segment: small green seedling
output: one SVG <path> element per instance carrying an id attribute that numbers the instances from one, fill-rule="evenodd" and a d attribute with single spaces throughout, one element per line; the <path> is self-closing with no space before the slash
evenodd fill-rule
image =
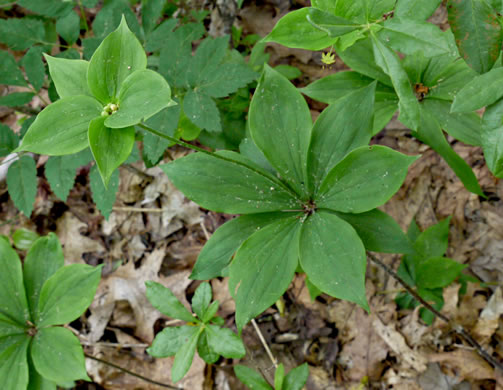
<path id="1" fill-rule="evenodd" d="M 4 390 L 18 390 L 33 389 L 56 390 L 56 384 L 65 384 L 79 379 L 90 380 L 86 372 L 83 350 L 79 340 L 70 330 L 60 326 L 76 320 L 92 302 L 101 276 L 101 268 L 78 264 L 63 266 L 64 260 L 61 246 L 56 236 L 52 233 L 47 236 L 37 239 L 30 248 L 25 258 L 23 268 L 17 254 L 11 247 L 7 238 L 0 236 L 0 264 L 2 271 L 0 276 L 0 381 Z"/>
<path id="2" fill-rule="evenodd" d="M 153 306 L 166 316 L 188 322 L 183 326 L 168 327 L 156 335 L 151 347 L 146 351 L 152 356 L 160 358 L 175 356 L 172 368 L 172 382 L 177 382 L 183 378 L 190 368 L 196 351 L 206 363 L 213 364 L 222 356 L 226 358 L 242 358 L 245 354 L 245 349 L 240 337 L 229 329 L 221 327 L 224 321 L 221 317 L 215 316 L 219 306 L 219 301 L 212 301 L 212 291 L 209 283 L 202 283 L 196 290 L 192 300 L 192 306 L 195 316 L 187 310 L 169 289 L 156 282 L 147 282 L 147 297 Z"/>
<path id="3" fill-rule="evenodd" d="M 275 372 L 274 383 L 274 388 L 258 373 L 254 370 L 244 365 L 237 365 L 234 367 L 234 371 L 239 380 L 245 384 L 249 388 L 253 390 L 301 390 L 307 381 L 309 374 L 309 369 L 307 363 L 305 363 L 293 369 L 286 375 L 285 374 L 283 364 L 278 365 Z"/>

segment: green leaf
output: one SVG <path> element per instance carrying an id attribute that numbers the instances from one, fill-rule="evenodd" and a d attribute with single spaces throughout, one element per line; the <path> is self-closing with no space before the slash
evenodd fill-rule
<path id="1" fill-rule="evenodd" d="M 183 103 L 183 108 L 188 118 L 197 126 L 212 132 L 218 132 L 222 131 L 220 120 L 220 115 L 217 106 L 210 96 L 200 92 L 192 90 L 190 90 L 185 96 Z"/>
<path id="2" fill-rule="evenodd" d="M 123 81 L 118 98 L 119 110 L 106 118 L 105 126 L 113 128 L 123 128 L 135 125 L 161 111 L 162 109 L 174 104 L 171 98 L 171 93 L 169 85 L 163 77 L 157 73 L 151 70 L 146 69 L 134 72 Z"/>
<path id="3" fill-rule="evenodd" d="M 212 299 L 212 290 L 210 284 L 206 282 L 200 285 L 196 290 L 192 299 L 192 310 L 199 318 L 201 320 L 203 319 Z"/>
<path id="4" fill-rule="evenodd" d="M 34 93 L 30 92 L 20 92 L 16 93 L 13 93 L 0 97 L 0 106 L 13 107 L 23 106 L 31 101 L 34 95 Z"/>
<path id="5" fill-rule="evenodd" d="M 36 13 L 47 17 L 54 18 L 59 18 L 67 14 L 73 8 L 73 4 L 67 2 L 63 0 L 45 0 L 41 2 L 37 0 L 17 0 L 19 5 L 28 9 Z"/>
<path id="6" fill-rule="evenodd" d="M 482 146 L 481 135 L 481 119 L 479 115 L 471 112 L 463 113 L 454 113 L 450 112 L 450 102 L 433 99 L 425 99 L 422 103 L 423 108 L 427 115 L 436 118 L 441 127 L 451 136 L 469 145 L 478 146 Z"/>
<path id="7" fill-rule="evenodd" d="M 200 333 L 200 329 L 195 329 L 199 330 L 193 334 L 189 339 L 179 350 L 176 354 L 175 357 L 172 368 L 172 381 L 175 383 L 182 379 L 189 370 L 193 360 L 197 345 L 198 340 Z"/>
<path id="8" fill-rule="evenodd" d="M 90 177 L 90 184 L 93 200 L 103 216 L 104 216 L 107 220 L 112 211 L 119 185 L 119 170 L 115 170 L 112 174 L 108 183 L 108 187 L 104 187 L 103 181 L 96 165 L 94 165 L 91 169 L 89 177 Z"/>
<path id="9" fill-rule="evenodd" d="M 29 369 L 29 382 L 27 390 L 57 390 L 57 386 L 55 382 L 46 379 L 37 372 L 34 365 L 30 354 L 28 357 Z"/>
<path id="10" fill-rule="evenodd" d="M 17 390 L 26 389 L 29 377 L 27 354 L 28 347 L 30 343 L 30 338 L 23 334 L 0 339 L 0 377 L 2 380 L 2 389 L 9 390 Z"/>
<path id="11" fill-rule="evenodd" d="M 297 209 L 299 205 L 297 200 L 269 174 L 254 166 L 252 162 L 234 152 L 222 151 L 215 155 L 210 155 L 203 153 L 193 153 L 165 165 L 160 166 L 176 187 L 184 193 L 187 197 L 203 207 L 215 211 L 233 214 L 250 213 L 260 213 L 264 212 Z M 218 191 L 209 191 L 208 188 L 216 188 Z M 242 178 L 246 178 L 245 183 Z"/>
<path id="12" fill-rule="evenodd" d="M 423 258 L 436 257 L 441 257 L 446 253 L 448 246 L 448 238 L 450 217 L 430 227 L 420 234 L 413 245 L 417 251 Z"/>
<path id="13" fill-rule="evenodd" d="M 433 24 L 417 20 L 402 19 L 394 17 L 387 20 L 383 23 L 383 27 L 378 34 L 380 40 L 386 43 L 390 47 L 395 50 L 405 54 L 413 54 L 418 51 L 422 51 L 426 57 L 432 57 L 438 55 L 446 55 L 453 51 L 444 37 L 444 34 L 440 28 Z"/>
<path id="14" fill-rule="evenodd" d="M 135 131 L 134 127 L 120 128 L 119 129 L 111 128 L 105 126 L 106 117 L 99 117 L 91 121 L 88 134 L 89 140 L 89 145 L 97 165 L 105 187 L 107 187 L 110 179 L 113 173 L 128 157 L 131 153 L 135 140 Z"/>
<path id="15" fill-rule="evenodd" d="M 32 47 L 26 53 L 21 61 L 21 64 L 24 68 L 27 76 L 30 83 L 36 91 L 39 91 L 42 86 L 44 82 L 45 74 L 45 69 L 44 64 L 42 60 L 42 47 Z"/>
<path id="16" fill-rule="evenodd" d="M 28 217 L 31 215 L 37 191 L 37 173 L 35 161 L 29 156 L 22 156 L 20 159 L 11 164 L 7 173 L 7 188 L 14 205 Z"/>
<path id="17" fill-rule="evenodd" d="M 228 50 L 229 40 L 229 36 L 224 36 L 214 39 L 209 37 L 203 40 L 200 45 L 199 45 L 195 54 L 191 59 L 187 71 L 187 81 L 190 86 L 195 87 L 202 84 L 202 81 L 206 79 L 214 73 L 224 58 Z"/>
<path id="18" fill-rule="evenodd" d="M 146 295 L 151 304 L 162 313 L 169 317 L 182 320 L 188 322 L 194 322 L 196 319 L 185 307 L 171 291 L 171 290 L 156 282 L 149 281 L 145 283 L 147 288 L 146 291 Z"/>
<path id="19" fill-rule="evenodd" d="M 418 131 L 413 133 L 414 136 L 431 147 L 443 158 L 463 183 L 466 189 L 480 196 L 484 196 L 476 177 L 471 168 L 460 156 L 455 153 L 445 138 L 438 122 L 431 116 L 423 110 L 423 114 L 421 116 L 421 123 Z"/>
<path id="20" fill-rule="evenodd" d="M 496 68 L 484 74 L 475 77 L 464 86 L 456 95 L 453 102 L 451 110 L 453 112 L 469 112 L 474 111 L 491 104 L 500 99 L 503 95 L 503 67 Z"/>
<path id="21" fill-rule="evenodd" d="M 497 14 L 493 11 L 492 7 L 482 0 L 448 0 L 448 20 L 455 37 L 460 54 L 471 67 L 480 74 L 488 72 L 494 65 L 500 53 L 503 39 L 502 30 Z"/>
<path id="22" fill-rule="evenodd" d="M 461 264 L 452 259 L 441 257 L 431 257 L 421 262 L 416 271 L 416 282 L 419 287 L 431 289 L 432 288 L 441 288 L 447 286 L 455 280 L 460 275 L 461 271 L 467 267 L 467 265 Z"/>
<path id="23" fill-rule="evenodd" d="M 419 288 L 417 292 L 421 297 L 427 301 L 431 302 L 433 307 L 439 311 L 441 310 L 444 304 L 442 293 L 442 289 L 434 289 L 432 290 Z M 433 313 L 426 308 L 422 307 L 419 311 L 420 316 L 427 325 L 431 325 L 434 321 L 436 317 Z"/>
<path id="24" fill-rule="evenodd" d="M 128 26 L 136 36 L 138 39 L 142 39 L 143 33 L 139 23 L 137 15 L 132 11 L 130 2 L 126 0 L 115 0 L 113 1 L 107 1 L 96 16 L 93 22 L 92 29 L 96 37 L 103 38 L 114 31 L 120 24 L 124 17 Z"/>
<path id="25" fill-rule="evenodd" d="M 202 323 L 208 323 L 211 319 L 212 323 L 214 319 L 215 321 L 215 314 L 217 313 L 219 306 L 219 301 L 217 300 L 213 302 L 212 302 L 207 309 L 204 314 L 204 316 L 201 320 L 204 322 Z"/>
<path id="26" fill-rule="evenodd" d="M 34 153 L 52 155 L 59 155 L 72 154 L 80 151 L 89 146 L 88 137 L 88 132 L 89 122 L 100 115 L 102 110 L 101 104 L 93 98 L 86 96 L 71 96 L 59 100 L 45 108 L 42 112 L 38 114 L 35 120 L 24 137 L 18 151 L 29 151 Z"/>
<path id="27" fill-rule="evenodd" d="M 276 369 L 275 371 L 274 382 L 274 387 L 275 389 L 279 389 L 281 390 L 283 388 L 283 384 L 285 377 L 284 372 L 284 368 L 283 364 L 279 364 Z"/>
<path id="28" fill-rule="evenodd" d="M 198 83 L 197 88 L 200 92 L 216 98 L 226 97 L 230 94 L 235 92 L 240 88 L 244 87 L 251 82 L 256 79 L 258 75 L 246 64 L 225 63 L 220 65 L 210 74 L 209 74 Z"/>
<path id="29" fill-rule="evenodd" d="M 85 95 L 93 97 L 87 83 L 87 74 L 89 62 L 82 60 L 73 60 L 54 57 L 44 54 L 44 56 L 48 64 L 50 74 L 60 98 L 78 95 Z"/>
<path id="30" fill-rule="evenodd" d="M 11 153 L 19 144 L 19 136 L 15 133 L 7 126 L 3 124 L 0 124 L 0 157 L 4 157 Z"/>
<path id="31" fill-rule="evenodd" d="M 236 303 L 236 325 L 240 331 L 246 323 L 276 302 L 286 290 L 292 279 L 298 264 L 298 241 L 300 226 L 297 216 L 295 215 L 289 218 L 281 219 L 266 226 L 252 235 L 241 245 L 230 267 L 229 290 Z"/>
<path id="32" fill-rule="evenodd" d="M 24 283 L 32 316 L 32 318 L 38 318 L 38 304 L 40 292 L 44 283 L 48 279 L 60 268 L 64 266 L 64 258 L 62 248 L 57 236 L 53 233 L 49 233 L 49 235 L 36 240 L 30 249 L 24 261 Z"/>
<path id="33" fill-rule="evenodd" d="M 208 325 L 206 328 L 208 343 L 211 349 L 220 355 L 230 359 L 234 358 L 237 359 L 241 358 L 247 353 L 240 337 L 229 329 L 227 328 L 222 328 L 216 325 Z"/>
<path id="34" fill-rule="evenodd" d="M 15 247 L 20 250 L 28 250 L 39 237 L 37 233 L 27 229 L 23 228 L 18 228 L 12 236 L 12 239 Z"/>
<path id="35" fill-rule="evenodd" d="M 292 80 L 297 78 L 301 76 L 302 75 L 302 71 L 298 68 L 297 67 L 283 64 L 281 64 L 274 67 L 275 70 L 289 80 Z"/>
<path id="36" fill-rule="evenodd" d="M 282 390 L 301 390 L 307 381 L 309 374 L 309 367 L 307 363 L 305 363 L 291 370 L 286 376 L 284 381 Z"/>
<path id="37" fill-rule="evenodd" d="M 40 20 L 24 17 L 26 18 L 14 18 L 0 19 L 0 42 L 5 43 L 13 50 L 21 51 L 30 48 L 34 43 L 44 42 L 45 32 L 43 22 Z"/>
<path id="38" fill-rule="evenodd" d="M 101 277 L 101 266 L 95 267 L 83 264 L 73 264 L 58 269 L 53 275 L 46 280 L 42 287 L 38 306 L 39 314 L 35 319 L 36 324 L 38 328 L 50 325 L 61 325 L 72 321 L 79 317 L 88 307 L 92 302 Z"/>
<path id="39" fill-rule="evenodd" d="M 162 16 L 164 8 L 166 4 L 166 0 L 142 0 L 142 7 L 141 11 L 142 17 L 142 24 L 143 28 L 146 33 L 152 31 L 157 24 L 158 19 Z"/>
<path id="40" fill-rule="evenodd" d="M 376 146 L 365 146 L 354 150 L 350 153 L 330 171 L 320 188 L 319 192 L 316 196 L 315 201 L 318 207 L 327 208 L 342 212 L 359 213 L 371 210 L 383 204 L 393 196 L 400 187 L 405 179 L 408 167 L 418 158 L 414 156 L 407 156 L 384 146 L 374 145 Z"/>
<path id="41" fill-rule="evenodd" d="M 223 270 L 230 264 L 232 256 L 250 235 L 279 218 L 284 217 L 283 213 L 265 213 L 261 214 L 244 215 L 227 222 L 216 230 L 200 252 L 190 278 L 197 280 L 205 280 L 214 278 L 219 276 L 223 276 Z"/>
<path id="42" fill-rule="evenodd" d="M 322 291 L 330 295 L 341 299 L 345 299 L 356 303 L 365 309 L 369 310 L 365 292 L 365 280 L 366 260 L 365 249 L 355 230 L 346 222 L 330 212 L 319 210 L 313 214 L 303 223 L 300 236 L 300 264 L 312 283 Z"/>
<path id="43" fill-rule="evenodd" d="M 157 51 L 163 47 L 166 38 L 170 36 L 177 24 L 177 19 L 173 18 L 171 19 L 165 20 L 155 28 L 155 30 L 149 32 L 146 39 L 145 50 L 148 52 L 152 52 Z M 200 26 L 199 24 L 196 25 Z"/>
<path id="44" fill-rule="evenodd" d="M 375 61 L 384 72 L 389 75 L 391 79 L 396 92 L 399 98 L 400 121 L 413 130 L 418 128 L 420 121 L 420 110 L 418 101 L 412 89 L 408 76 L 403 67 L 397 54 L 395 53 L 380 41 L 380 39 L 372 35 L 372 42 L 374 51 Z"/>
<path id="45" fill-rule="evenodd" d="M 362 27 L 361 26 L 351 21 L 327 12 L 325 12 L 316 8 L 308 8 L 308 12 L 306 16 L 309 23 L 319 30 L 326 33 L 330 38 L 338 37 L 356 30 Z"/>
<path id="46" fill-rule="evenodd" d="M 319 29 L 312 25 L 307 19 L 310 9 L 308 6 L 303 8 L 290 12 L 281 18 L 276 24 L 270 34 L 263 39 L 264 42 L 276 42 L 284 46 L 292 48 L 297 48 L 315 51 L 324 49 L 334 44 L 337 38 L 331 37 L 326 32 Z"/>
<path id="47" fill-rule="evenodd" d="M 310 112 L 306 102 L 299 92 L 288 80 L 268 66 L 264 66 L 264 71 L 251 102 L 249 114 L 249 126 L 252 139 L 268 160 L 281 176 L 301 197 L 306 198 L 307 194 L 306 164 L 312 124 Z"/>
<path id="48" fill-rule="evenodd" d="M 39 328 L 36 335 L 31 345 L 31 355 L 35 368 L 43 377 L 58 383 L 81 379 L 90 380 L 87 374 L 85 366 L 85 360 L 83 350 L 79 340 L 70 330 L 62 327 Z"/>
<path id="49" fill-rule="evenodd" d="M 401 19 L 414 20 L 423 21 L 431 17 L 435 10 L 437 9 L 441 2 L 441 0 L 398 0 L 396 5 L 395 12 L 395 16 Z"/>
<path id="50" fill-rule="evenodd" d="M 2 271 L 0 274 L 0 302 L 2 302 L 0 309 L 0 314 L 6 317 L 12 322 L 24 327 L 26 325 L 26 321 L 30 319 L 28 304 L 25 293 L 21 266 L 21 262 L 15 251 L 11 247 L 7 240 L 0 239 L 0 262 Z"/>
<path id="51" fill-rule="evenodd" d="M 167 327 L 157 334 L 151 346 L 146 350 L 150 355 L 157 358 L 163 358 L 173 356 L 177 353 L 190 338 L 199 331 L 199 328 L 194 326 L 183 326 L 179 327 Z"/>
<path id="52" fill-rule="evenodd" d="M 414 249 L 411 243 L 398 224 L 391 216 L 377 209 L 358 214 L 334 213 L 339 217 L 349 223 L 356 231 L 363 243 L 366 249 L 372 251 L 386 253 L 413 253 Z"/>
<path id="53" fill-rule="evenodd" d="M 208 333 L 205 329 L 199 337 L 197 347 L 197 351 L 200 357 L 208 364 L 212 364 L 218 361 L 220 355 L 214 352 L 210 347 L 208 343 Z"/>
<path id="54" fill-rule="evenodd" d="M 248 367 L 241 365 L 234 365 L 234 372 L 238 379 L 251 389 L 254 390 L 274 390 L 265 380 L 261 375 L 254 370 Z"/>
<path id="55" fill-rule="evenodd" d="M 332 168 L 338 164 L 348 153 L 357 148 L 368 144 L 372 136 L 373 110 L 376 81 L 368 86 L 347 95 L 325 109 L 318 118 L 313 126 L 308 155 L 307 170 L 309 174 L 309 181 L 310 191 L 316 191 Z M 353 120 L 358 117 L 358 121 Z"/>
<path id="56" fill-rule="evenodd" d="M 88 85 L 94 96 L 104 104 L 109 103 L 118 96 L 123 82 L 129 75 L 138 70 L 146 69 L 147 62 L 146 55 L 141 44 L 133 33 L 128 28 L 125 18 L 123 17 L 121 23 L 117 29 L 106 37 L 94 53 L 89 64 L 89 68 L 87 74 Z"/>
<path id="57" fill-rule="evenodd" d="M 72 11 L 62 18 L 58 19 L 56 23 L 56 30 L 59 35 L 70 45 L 77 41 L 79 37 L 80 33 L 80 18 L 78 14 Z"/>
<path id="58" fill-rule="evenodd" d="M 503 177 L 503 101 L 501 100 L 496 103 L 488 107 L 484 113 L 482 124 L 482 132 L 481 136 L 485 159 L 490 170 L 497 177 Z"/>

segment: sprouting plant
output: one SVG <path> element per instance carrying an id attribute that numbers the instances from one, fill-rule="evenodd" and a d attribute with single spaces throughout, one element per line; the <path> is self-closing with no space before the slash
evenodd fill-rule
<path id="1" fill-rule="evenodd" d="M 289 373 L 285 375 L 285 370 L 283 364 L 279 364 L 275 370 L 274 383 L 274 388 L 258 373 L 254 370 L 244 365 L 238 365 L 234 366 L 234 371 L 239 380 L 245 384 L 249 388 L 253 390 L 301 390 L 306 383 L 309 375 L 309 369 L 307 363 L 305 363 L 293 369 Z"/>

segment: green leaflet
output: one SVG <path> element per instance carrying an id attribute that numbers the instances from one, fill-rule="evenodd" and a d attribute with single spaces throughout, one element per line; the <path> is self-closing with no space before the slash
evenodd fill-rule
<path id="1" fill-rule="evenodd" d="M 80 32 L 80 18 L 78 14 L 73 11 L 71 11 L 64 16 L 64 17 L 57 20 L 56 25 L 56 30 L 61 37 L 70 45 L 75 42 L 79 38 Z"/>
<path id="2" fill-rule="evenodd" d="M 37 174 L 35 161 L 29 156 L 23 156 L 10 165 L 9 169 L 7 172 L 7 187 L 11 198 L 15 206 L 28 217 L 31 215 L 37 191 Z"/>
<path id="3" fill-rule="evenodd" d="M 54 57 L 44 54 L 44 56 L 48 64 L 50 74 L 60 98 L 78 95 L 84 95 L 93 97 L 91 92 L 87 83 L 87 74 L 89 62 L 82 60 L 73 60 Z"/>
<path id="4" fill-rule="evenodd" d="M 417 268 L 416 273 L 417 273 L 416 280 L 417 285 L 423 288 L 430 288 L 428 289 L 444 287 L 453 282 L 459 275 L 463 269 L 467 267 L 467 265 L 461 264 L 451 259 L 442 257 L 431 257 L 421 262 Z"/>
<path id="5" fill-rule="evenodd" d="M 330 38 L 334 38 L 352 32 L 362 27 L 357 24 L 345 19 L 330 13 L 322 11 L 316 8 L 310 8 L 306 17 L 309 23 L 310 23 L 316 28 L 326 33 Z"/>
<path id="6" fill-rule="evenodd" d="M 96 164 L 91 169 L 89 176 L 93 200 L 103 216 L 108 219 L 112 211 L 119 185 L 119 170 L 114 170 L 108 183 L 108 187 L 105 186 Z"/>
<path id="7" fill-rule="evenodd" d="M 8 85 L 13 85 L 26 86 L 26 82 L 23 75 L 16 62 L 13 56 L 9 52 L 4 50 L 0 50 L 0 83 Z"/>
<path id="8" fill-rule="evenodd" d="M 201 332 L 201 328 L 194 328 L 197 330 L 189 339 L 178 351 L 175 355 L 175 357 L 172 368 L 172 379 L 174 383 L 175 383 L 182 379 L 188 371 L 192 363 L 194 355 L 196 350 L 197 344 L 198 339 Z"/>
<path id="9" fill-rule="evenodd" d="M 240 381 L 247 385 L 250 389 L 259 390 L 274 390 L 261 375 L 254 370 L 248 367 L 241 365 L 234 365 L 234 372 Z"/>
<path id="10" fill-rule="evenodd" d="M 149 281 L 145 283 L 147 288 L 146 293 L 147 297 L 152 305 L 162 313 L 172 318 L 183 320 L 187 322 L 192 322 L 196 320 L 192 315 L 170 290 L 157 282 Z"/>
<path id="11" fill-rule="evenodd" d="M 0 20 L 0 42 L 7 44 L 12 50 L 22 51 L 30 48 L 33 44 L 44 41 L 45 32 L 43 22 L 40 20 L 28 18 L 9 18 Z"/>
<path id="12" fill-rule="evenodd" d="M 45 68 L 42 59 L 42 47 L 31 47 L 27 52 L 21 61 L 21 63 L 24 68 L 30 83 L 36 91 L 39 91 L 42 86 L 44 82 L 45 74 Z"/>
<path id="13" fill-rule="evenodd" d="M 4 157 L 11 153 L 18 145 L 19 141 L 19 136 L 15 133 L 7 126 L 3 124 L 0 124 L 0 157 Z"/>
<path id="14" fill-rule="evenodd" d="M 193 311 L 197 315 L 199 319 L 203 319 L 212 299 L 212 292 L 210 284 L 206 282 L 200 285 L 196 290 L 193 297 L 191 302 L 191 306 Z"/>
<path id="15" fill-rule="evenodd" d="M 395 16 L 402 19 L 411 19 L 416 20 L 423 21 L 429 18 L 439 6 L 442 0 L 398 0 L 396 5 L 395 12 Z"/>
<path id="16" fill-rule="evenodd" d="M 285 377 L 282 388 L 285 390 L 302 390 L 307 381 L 309 374 L 309 368 L 307 363 L 305 363 L 291 370 Z"/>
<path id="17" fill-rule="evenodd" d="M 228 328 L 222 328 L 216 325 L 208 325 L 206 330 L 209 347 L 218 354 L 227 358 L 234 358 L 238 359 L 244 356 L 246 352 L 243 343 L 238 335 L 237 335 Z"/>
<path id="18" fill-rule="evenodd" d="M 183 326 L 179 327 L 167 327 L 157 334 L 151 346 L 147 350 L 150 356 L 160 358 L 174 356 L 179 349 L 198 331 L 198 327 L 188 326 Z"/>
<path id="19" fill-rule="evenodd" d="M 194 90 L 190 90 L 185 96 L 183 103 L 184 110 L 189 120 L 199 127 L 204 128 L 212 132 L 221 132 L 222 130 L 219 111 L 216 104 L 211 97 L 203 93 Z"/>

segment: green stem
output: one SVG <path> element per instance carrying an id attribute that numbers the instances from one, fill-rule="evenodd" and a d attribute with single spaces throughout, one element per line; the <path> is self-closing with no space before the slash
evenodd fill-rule
<path id="1" fill-rule="evenodd" d="M 85 11 L 81 1 L 79 0 L 78 3 L 80 9 L 81 15 L 81 17 L 84 23 L 84 28 L 86 31 L 86 33 L 89 32 L 89 28 L 85 14 Z"/>

